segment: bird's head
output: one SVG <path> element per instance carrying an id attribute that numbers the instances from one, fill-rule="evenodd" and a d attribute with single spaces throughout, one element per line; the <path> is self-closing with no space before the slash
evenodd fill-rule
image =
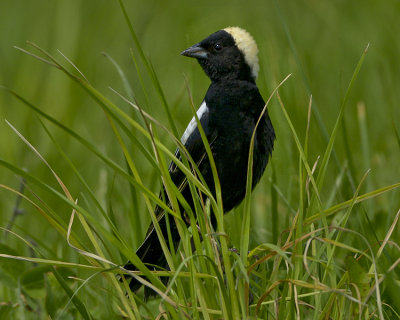
<path id="1" fill-rule="evenodd" d="M 258 49 L 256 43 L 251 35 L 244 29 L 237 27 L 228 27 L 212 34 L 200 42 L 183 51 L 181 54 L 185 56 L 196 58 L 206 73 L 212 81 L 217 81 L 223 79 L 237 79 L 255 82 L 259 71 L 258 58 Z"/>

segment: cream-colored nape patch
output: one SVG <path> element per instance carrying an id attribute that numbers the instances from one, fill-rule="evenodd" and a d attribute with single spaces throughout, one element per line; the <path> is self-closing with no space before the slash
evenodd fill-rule
<path id="1" fill-rule="evenodd" d="M 258 57 L 258 48 L 256 43 L 252 36 L 245 30 L 239 27 L 228 27 L 223 29 L 230 34 L 233 38 L 237 46 L 242 52 L 248 65 L 250 66 L 253 77 L 256 79 L 258 75 L 259 70 Z"/>

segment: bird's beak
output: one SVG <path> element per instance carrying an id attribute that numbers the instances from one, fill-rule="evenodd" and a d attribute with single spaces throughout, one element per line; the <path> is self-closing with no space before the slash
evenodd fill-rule
<path id="1" fill-rule="evenodd" d="M 181 52 L 181 55 L 194 58 L 206 59 L 208 54 L 207 50 L 203 48 L 200 44 L 196 44 Z"/>

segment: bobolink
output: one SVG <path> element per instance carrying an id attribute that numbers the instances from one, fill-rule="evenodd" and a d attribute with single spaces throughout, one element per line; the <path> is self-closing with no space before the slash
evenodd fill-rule
<path id="1" fill-rule="evenodd" d="M 211 84 L 199 109 L 197 115 L 210 145 L 220 181 L 224 212 L 228 212 L 244 200 L 246 189 L 247 170 L 250 141 L 257 122 L 264 108 L 265 103 L 256 85 L 256 78 L 259 70 L 258 59 L 258 48 L 252 36 L 246 31 L 238 27 L 229 27 L 212 34 L 200 42 L 183 51 L 182 55 L 196 59 L 211 80 Z M 259 181 L 264 171 L 272 151 L 275 137 L 274 129 L 266 110 L 257 128 L 254 146 L 253 171 L 253 188 Z M 215 186 L 209 160 L 194 116 L 180 139 L 196 163 L 210 190 L 215 194 Z M 166 268 L 167 263 L 153 225 L 151 225 L 144 241 L 137 251 L 137 255 L 145 263 Z M 187 183 L 182 189 L 182 183 L 186 177 L 172 161 L 169 170 L 172 180 L 180 189 L 186 201 L 193 207 L 193 199 Z M 156 214 L 160 217 L 159 224 L 167 240 L 166 220 L 162 208 L 156 207 Z M 180 238 L 175 224 L 172 218 L 170 228 L 175 247 L 179 244 Z M 133 278 L 130 284 L 131 289 L 136 290 L 141 286 Z M 128 262 L 126 269 L 135 270 L 134 266 Z M 215 218 L 211 217 L 212 222 L 215 227 Z M 178 148 L 175 155 L 180 156 Z"/>

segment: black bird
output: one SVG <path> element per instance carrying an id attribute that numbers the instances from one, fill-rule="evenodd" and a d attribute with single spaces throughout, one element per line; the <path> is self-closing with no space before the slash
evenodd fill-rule
<path id="1" fill-rule="evenodd" d="M 241 203 L 245 196 L 246 186 L 248 157 L 251 137 L 265 104 L 255 82 L 259 70 L 258 59 L 258 48 L 252 36 L 246 31 L 238 27 L 229 27 L 212 34 L 200 42 L 183 51 L 182 55 L 196 59 L 211 80 L 211 84 L 200 107 L 196 113 L 209 142 L 216 165 L 221 188 L 223 207 L 226 213 Z M 266 111 L 262 117 L 256 132 L 254 147 L 253 170 L 253 188 L 258 183 L 265 169 L 272 151 L 275 138 L 274 128 Z M 211 191 L 215 194 L 215 185 L 208 157 L 194 117 L 180 139 L 197 165 Z M 153 225 L 151 225 L 143 243 L 136 252 L 140 259 L 145 263 L 167 268 L 167 263 Z M 187 185 L 182 187 L 185 176 L 172 161 L 169 170 L 172 180 L 181 191 L 185 199 L 193 206 L 192 196 Z M 162 208 L 156 207 L 156 215 L 160 217 L 159 224 L 167 240 L 166 220 Z M 180 238 L 173 219 L 169 219 L 172 223 L 170 227 L 175 247 L 179 244 Z M 132 279 L 130 286 L 132 290 L 136 290 L 140 287 L 140 283 Z M 136 270 L 132 264 L 128 263 L 125 267 L 131 270 Z M 180 158 L 180 149 L 175 154 Z M 215 227 L 215 217 L 212 221 Z"/>

